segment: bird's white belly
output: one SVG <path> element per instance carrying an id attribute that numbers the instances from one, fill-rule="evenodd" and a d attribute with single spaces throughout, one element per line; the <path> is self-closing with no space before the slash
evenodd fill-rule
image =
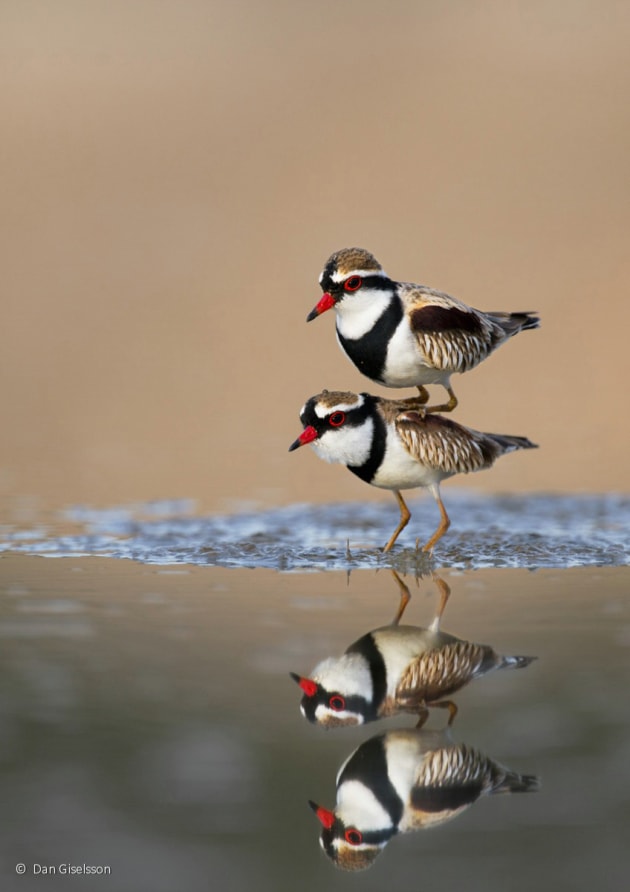
<path id="1" fill-rule="evenodd" d="M 402 674 L 413 660 L 433 647 L 437 647 L 443 642 L 440 633 L 432 633 L 427 629 L 418 627 L 396 626 L 388 626 L 376 630 L 372 633 L 378 647 L 385 656 L 387 670 L 388 696 L 394 697 Z"/>
<path id="2" fill-rule="evenodd" d="M 434 483 L 438 483 L 450 475 L 442 471 L 426 467 L 413 458 L 403 445 L 397 435 L 388 436 L 386 451 L 384 458 L 371 483 L 378 487 L 389 489 L 405 489 L 419 487 L 427 487 Z"/>
<path id="3" fill-rule="evenodd" d="M 424 736 L 419 734 L 416 730 L 400 731 L 388 733 L 386 740 L 386 747 L 389 779 L 404 804 L 408 803 L 410 795 L 423 761 L 426 757 L 423 746 Z M 405 826 L 404 817 L 399 828 L 403 832 L 413 827 Z"/>
<path id="4" fill-rule="evenodd" d="M 438 383 L 448 383 L 450 372 L 433 368 L 426 364 L 426 359 L 419 347 L 417 338 L 410 328 L 406 317 L 404 317 L 389 342 L 383 376 L 385 386 L 394 387 L 417 386 Z"/>

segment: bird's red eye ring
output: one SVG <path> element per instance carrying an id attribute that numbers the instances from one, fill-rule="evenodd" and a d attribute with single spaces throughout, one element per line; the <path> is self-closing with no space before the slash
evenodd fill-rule
<path id="1" fill-rule="evenodd" d="M 362 844 L 363 838 L 361 832 L 355 828 L 349 828 L 344 832 L 345 839 L 349 844 L 354 846 Z"/>
<path id="2" fill-rule="evenodd" d="M 343 711 L 345 708 L 345 702 L 344 698 L 340 695 L 336 694 L 331 697 L 329 701 L 329 706 L 335 711 Z"/>
<path id="3" fill-rule="evenodd" d="M 348 292 L 355 292 L 361 287 L 362 283 L 362 279 L 359 275 L 355 275 L 348 278 L 344 283 L 344 290 Z"/>
<path id="4" fill-rule="evenodd" d="M 335 412 L 330 416 L 329 421 L 331 425 L 337 427 L 342 425 L 345 421 L 345 413 L 340 411 L 339 412 Z"/>

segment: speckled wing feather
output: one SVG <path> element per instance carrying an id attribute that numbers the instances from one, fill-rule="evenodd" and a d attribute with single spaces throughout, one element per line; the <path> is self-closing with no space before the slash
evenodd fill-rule
<path id="1" fill-rule="evenodd" d="M 403 301 L 407 304 L 410 326 L 417 338 L 419 347 L 426 358 L 427 364 L 433 368 L 451 372 L 465 372 L 475 367 L 509 336 L 499 322 L 444 293 L 420 286 L 403 285 L 401 291 Z"/>
<path id="2" fill-rule="evenodd" d="M 399 413 L 395 421 L 396 427 L 401 440 L 411 455 L 421 464 L 448 474 L 473 472 L 489 467 L 502 451 L 494 441 L 482 434 L 463 427 L 450 419 L 438 415 L 428 414 L 424 417 L 413 411 Z"/>
<path id="3" fill-rule="evenodd" d="M 449 695 L 466 684 L 477 675 L 489 670 L 497 664 L 497 657 L 491 647 L 463 641 L 457 641 L 428 651 L 420 655 L 409 664 L 401 675 L 395 694 L 397 705 L 414 712 L 418 707 Z"/>
<path id="4" fill-rule="evenodd" d="M 405 829 L 414 829 L 439 824 L 449 820 L 474 803 L 492 784 L 490 779 L 492 763 L 476 750 L 463 744 L 441 747 L 428 753 L 420 765 L 410 797 L 411 810 L 409 824 Z"/>
<path id="5" fill-rule="evenodd" d="M 429 753 L 422 763 L 416 779 L 416 784 L 423 787 L 468 786 L 476 786 L 479 794 L 482 789 L 491 789 L 494 785 L 494 779 L 497 773 L 498 766 L 478 751 L 465 744 L 454 744 L 450 746 L 443 746 Z M 497 784 L 506 773 L 501 770 Z"/>
<path id="6" fill-rule="evenodd" d="M 540 788 L 539 778 L 532 775 L 519 775 L 464 744 L 442 747 L 428 753 L 421 764 L 411 794 L 411 803 L 416 812 L 412 824 L 416 827 L 439 823 L 448 820 L 460 811 L 475 802 L 480 796 L 498 793 L 533 792 Z"/>

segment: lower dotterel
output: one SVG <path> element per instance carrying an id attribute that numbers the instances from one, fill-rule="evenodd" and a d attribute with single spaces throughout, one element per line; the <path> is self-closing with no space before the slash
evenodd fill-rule
<path id="1" fill-rule="evenodd" d="M 440 524 L 422 549 L 429 553 L 450 527 L 450 520 L 442 501 L 439 488 L 441 481 L 460 473 L 467 473 L 490 468 L 501 455 L 520 449 L 536 448 L 536 444 L 524 437 L 479 432 L 436 414 L 424 414 L 417 399 L 391 400 L 364 393 L 323 391 L 307 400 L 299 415 L 304 429 L 290 447 L 290 451 L 310 443 L 319 456 L 326 461 L 343 464 L 361 479 L 372 485 L 393 491 L 400 509 L 400 522 L 384 548 L 384 552 L 390 551 L 411 516 L 400 490 L 426 487 L 437 502 L 441 517 Z"/>

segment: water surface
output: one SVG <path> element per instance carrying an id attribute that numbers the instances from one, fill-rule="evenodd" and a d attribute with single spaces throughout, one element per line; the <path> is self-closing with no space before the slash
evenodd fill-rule
<path id="1" fill-rule="evenodd" d="M 540 792 L 483 799 L 447 825 L 394 838 L 371 869 L 353 877 L 334 869 L 318 847 L 319 826 L 306 800 L 334 806 L 336 771 L 353 749 L 379 731 L 414 724 L 408 716 L 360 728 L 326 732 L 305 722 L 298 711 L 299 693 L 288 672 L 309 672 L 322 657 L 339 654 L 362 633 L 392 620 L 400 593 L 389 568 L 338 570 L 283 573 L 271 570 L 181 564 L 168 566 L 97 557 L 50 559 L 7 552 L 0 560 L 0 675 L 2 887 L 39 890 L 46 881 L 64 888 L 68 879 L 32 876 L 32 865 L 82 864 L 111 866 L 111 876 L 77 879 L 77 888 L 136 890 L 206 889 L 332 890 L 358 884 L 364 889 L 506 890 L 622 889 L 627 875 L 630 614 L 627 595 L 630 573 L 626 567 L 440 569 L 452 592 L 442 623 L 443 630 L 507 653 L 536 655 L 538 660 L 522 671 L 496 673 L 475 681 L 454 697 L 459 708 L 452 736 L 516 771 L 541 778 Z M 434 580 L 406 576 L 412 595 L 404 621 L 422 626 L 430 623 L 439 600 Z M 444 712 L 434 710 L 427 727 L 444 727 Z M 28 865 L 25 878 L 13 873 L 18 860 Z"/>
<path id="2" fill-rule="evenodd" d="M 185 501 L 161 502 L 103 510 L 76 506 L 46 523 L 23 529 L 7 524 L 0 532 L 0 549 L 51 556 L 99 555 L 160 564 L 178 563 L 291 570 L 375 568 L 389 566 L 421 573 L 436 565 L 452 568 L 512 567 L 525 568 L 629 565 L 630 561 L 630 498 L 617 495 L 550 496 L 544 495 L 493 497 L 453 490 L 445 498 L 453 525 L 435 548 L 435 561 L 415 549 L 415 540 L 426 541 L 438 522 L 437 510 L 431 499 L 408 499 L 412 519 L 392 552 L 384 556 L 380 550 L 398 523 L 398 510 L 392 502 L 324 505 L 295 505 L 275 510 L 242 512 L 226 516 L 193 517 L 194 504 Z"/>

